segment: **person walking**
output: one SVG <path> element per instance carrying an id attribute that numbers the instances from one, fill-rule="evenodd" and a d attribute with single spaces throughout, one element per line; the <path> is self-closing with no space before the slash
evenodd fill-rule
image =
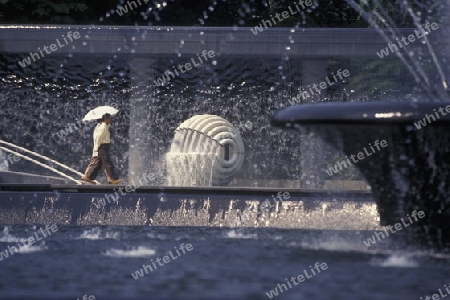
<path id="1" fill-rule="evenodd" d="M 84 174 L 81 179 L 84 181 L 95 184 L 95 179 L 102 168 L 106 174 L 109 183 L 114 185 L 118 184 L 123 181 L 120 180 L 114 169 L 112 161 L 110 157 L 110 136 L 109 127 L 111 123 L 111 114 L 104 114 L 101 120 L 98 120 L 98 123 L 94 130 L 93 137 L 94 142 L 93 153 L 92 157 L 86 170 Z"/>

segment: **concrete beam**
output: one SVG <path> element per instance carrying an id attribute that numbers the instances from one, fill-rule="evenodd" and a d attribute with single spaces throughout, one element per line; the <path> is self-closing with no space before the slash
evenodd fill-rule
<path id="1" fill-rule="evenodd" d="M 278 56 L 284 53 L 294 56 L 306 57 L 353 56 L 364 56 L 377 58 L 376 51 L 386 47 L 387 43 L 375 29 L 325 28 L 314 28 L 298 29 L 292 33 L 290 28 L 268 28 L 256 35 L 253 34 L 250 27 L 231 28 L 227 27 L 187 27 L 109 26 L 83 26 L 79 25 L 69 26 L 37 25 L 1 25 L 0 30 L 0 52 L 13 53 L 19 53 L 38 52 L 38 47 L 49 46 L 58 43 L 57 38 L 64 47 L 59 47 L 55 53 L 62 54 L 72 53 L 97 54 L 120 54 L 138 56 L 171 56 L 181 54 L 193 54 L 200 53 L 204 50 L 213 50 L 216 54 L 227 55 L 237 55 L 248 54 L 266 56 Z M 69 31 L 78 31 L 82 37 L 66 44 L 63 39 Z M 413 29 L 398 29 L 399 34 L 406 37 L 413 32 Z M 414 50 L 423 46 L 420 42 L 410 44 Z"/>

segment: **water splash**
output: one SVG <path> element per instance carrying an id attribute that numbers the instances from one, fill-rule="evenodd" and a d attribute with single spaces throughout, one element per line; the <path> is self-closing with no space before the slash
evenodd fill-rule
<path id="1" fill-rule="evenodd" d="M 21 254 L 28 254 L 43 251 L 50 249 L 45 245 L 45 242 L 41 242 L 41 245 L 28 245 L 19 247 L 19 249 L 18 253 Z"/>
<path id="2" fill-rule="evenodd" d="M 431 56 L 435 69 L 431 70 L 424 62 L 425 53 L 414 51 L 409 45 L 405 45 L 395 52 L 400 59 L 415 79 L 415 84 L 421 86 L 422 90 L 426 92 L 430 101 L 436 101 L 436 97 L 439 96 L 441 101 L 448 100 L 448 80 L 443 68 L 443 61 L 445 60 L 440 61 L 437 54 L 438 44 L 440 38 L 429 39 L 424 33 L 423 40 L 429 55 Z M 352 8 L 359 12 L 370 25 L 377 30 L 387 43 L 396 45 L 397 41 L 402 38 L 397 26 L 391 17 L 378 0 L 374 0 L 375 8 L 367 5 L 367 1 L 360 1 L 359 5 L 356 0 L 346 0 Z M 420 12 L 415 13 L 411 6 L 407 1 L 401 1 L 401 5 L 412 19 L 417 30 L 422 30 L 422 23 L 435 20 L 435 16 L 441 23 L 441 30 L 446 30 L 443 23 L 446 15 L 450 8 L 448 5 L 443 3 L 441 8 L 432 7 L 431 2 L 429 11 L 427 11 L 431 16 L 427 18 Z M 440 80 L 436 82 L 431 78 L 434 71 L 439 75 Z M 435 83 L 437 83 L 440 88 L 435 89 Z M 435 15 L 430 14 L 434 11 Z"/>
<path id="3" fill-rule="evenodd" d="M 118 232 L 106 231 L 102 231 L 100 228 L 96 227 L 91 229 L 85 230 L 80 236 L 73 238 L 76 239 L 96 240 L 100 240 L 111 239 L 120 240 L 120 233 Z"/>
<path id="4" fill-rule="evenodd" d="M 5 226 L 2 233 L 0 235 L 0 242 L 5 242 L 9 243 L 14 242 L 20 242 L 22 239 L 15 236 L 10 233 L 12 231 L 12 227 L 10 226 Z"/>
<path id="5" fill-rule="evenodd" d="M 154 249 L 147 247 L 143 246 L 139 246 L 135 249 L 128 250 L 114 249 L 109 249 L 104 252 L 103 255 L 111 257 L 120 258 L 134 258 L 151 257 L 155 255 L 156 251 Z"/>
<path id="6" fill-rule="evenodd" d="M 231 239 L 257 239 L 258 235 L 256 234 L 245 233 L 241 231 L 233 230 L 232 230 L 225 233 L 225 237 Z"/>
<path id="7" fill-rule="evenodd" d="M 419 263 L 411 257 L 407 255 L 395 254 L 385 258 L 380 259 L 378 258 L 373 258 L 371 261 L 371 265 L 378 267 L 401 268 L 415 268 L 419 267 Z"/>

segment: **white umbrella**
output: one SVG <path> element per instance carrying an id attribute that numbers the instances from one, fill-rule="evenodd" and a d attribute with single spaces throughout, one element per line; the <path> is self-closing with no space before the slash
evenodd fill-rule
<path id="1" fill-rule="evenodd" d="M 112 116 L 116 115 L 119 111 L 119 110 L 113 107 L 109 106 L 100 106 L 96 108 L 91 110 L 86 114 L 82 120 L 83 121 L 90 121 L 94 120 L 101 119 L 104 114 L 109 114 Z"/>

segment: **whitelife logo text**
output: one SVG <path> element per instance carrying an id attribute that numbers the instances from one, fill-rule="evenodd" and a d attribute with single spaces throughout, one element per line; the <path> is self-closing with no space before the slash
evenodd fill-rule
<path id="1" fill-rule="evenodd" d="M 17 247 L 15 246 L 8 246 L 7 249 L 2 252 L 0 252 L 0 261 L 9 257 L 10 253 L 11 256 L 15 254 L 15 253 L 19 253 L 22 248 L 30 247 L 31 246 L 38 241 L 39 241 L 49 236 L 53 233 L 55 233 L 58 229 L 57 225 L 46 225 L 45 230 L 41 227 L 39 231 L 35 231 L 34 234 L 26 239 L 22 239 L 18 244 L 17 242 Z"/>
<path id="2" fill-rule="evenodd" d="M 171 249 L 171 251 L 169 251 L 170 256 L 166 255 L 161 259 L 159 256 L 156 260 L 156 264 L 151 258 L 151 265 L 142 265 L 142 268 L 141 268 L 130 275 L 136 280 L 137 280 L 142 277 L 146 275 L 144 274 L 149 274 L 149 271 L 152 272 L 157 270 L 157 264 L 161 267 L 180 257 L 181 257 L 181 255 L 180 251 L 184 254 L 186 254 L 186 249 L 187 251 L 191 251 L 194 249 L 192 244 L 189 243 L 185 245 L 184 243 L 179 246 L 179 248 L 175 247 L 174 247 L 176 252 L 178 256 L 174 256 Z"/>
<path id="3" fill-rule="evenodd" d="M 409 221 L 409 223 L 405 222 L 405 221 L 402 217 L 401 219 L 402 225 L 401 223 L 397 223 L 394 225 L 395 229 L 394 231 L 393 226 L 389 225 L 388 227 L 391 233 L 395 233 L 398 231 L 402 230 L 404 225 L 405 228 L 413 224 L 413 219 L 412 221 L 411 217 L 417 222 L 418 220 L 418 216 L 421 220 L 424 216 L 425 218 L 425 212 L 423 211 L 416 212 L 418 211 L 414 210 L 411 215 L 407 214 L 407 217 Z M 377 238 L 379 242 L 382 239 L 384 239 L 389 236 L 389 233 L 387 229 L 384 229 L 384 233 L 382 232 L 376 232 L 372 237 L 367 239 L 368 240 L 363 241 L 366 246 L 366 247 L 370 247 L 371 245 L 375 245 L 377 242 Z"/>
<path id="4" fill-rule="evenodd" d="M 208 51 L 204 50 L 201 55 L 197 53 L 197 61 L 195 58 L 191 58 L 191 62 L 188 62 L 183 65 L 179 64 L 178 66 L 172 66 L 173 72 L 170 69 L 165 71 L 163 76 L 160 77 L 153 81 L 156 86 L 163 86 L 167 83 L 172 79 L 174 79 L 180 75 L 179 71 L 183 74 L 192 69 L 192 67 L 197 67 L 208 61 L 208 59 L 211 59 L 215 57 L 215 54 L 213 50 Z"/>
<path id="5" fill-rule="evenodd" d="M 369 156 L 373 155 L 376 151 L 374 147 L 379 151 L 381 150 L 380 145 L 383 149 L 384 148 L 388 146 L 388 144 L 386 140 L 380 140 L 382 141 L 376 140 L 373 147 L 371 143 L 369 143 L 369 146 L 372 151 L 373 152 L 367 151 L 366 147 L 363 148 L 364 152 L 359 152 L 358 154 L 354 155 L 355 154 L 350 155 L 349 159 L 346 155 L 346 160 L 340 161 L 335 163 L 334 167 L 330 167 L 326 172 L 329 176 L 332 176 L 334 171 L 334 174 L 337 174 L 338 172 L 343 170 L 343 166 L 345 168 L 352 165 L 351 161 L 350 163 L 350 158 L 355 164 Z"/>
<path id="6" fill-rule="evenodd" d="M 402 48 L 405 46 L 409 45 L 411 43 L 415 42 L 415 41 L 425 37 L 427 35 L 433 30 L 437 30 L 439 28 L 438 24 L 434 22 L 432 23 L 427 22 L 424 27 L 425 27 L 425 30 L 422 26 L 420 29 L 416 29 L 414 30 L 415 36 L 414 34 L 410 34 L 407 38 L 403 37 L 399 39 L 398 38 L 396 39 L 398 46 L 394 43 L 389 43 L 387 47 L 375 53 L 381 58 L 383 58 L 388 56 L 392 53 L 399 51 L 399 47 Z"/>
<path id="7" fill-rule="evenodd" d="M 279 295 L 279 290 L 281 294 L 282 293 L 284 292 L 283 287 L 286 292 L 288 289 L 287 285 L 289 286 L 289 289 L 292 288 L 291 282 L 295 285 L 297 285 L 303 282 L 307 279 L 309 279 L 317 275 L 322 271 L 327 270 L 328 266 L 325 262 L 323 263 L 316 262 L 314 268 L 310 266 L 310 271 L 312 274 L 311 276 L 306 269 L 302 271 L 305 275 L 301 274 L 296 277 L 292 276 L 289 280 L 286 277 L 286 284 L 282 284 L 279 283 L 275 289 L 273 289 L 268 292 L 266 292 L 266 295 L 271 299 Z M 317 272 L 317 274 L 314 270 L 315 269 Z"/>
<path id="8" fill-rule="evenodd" d="M 313 4 L 312 0 L 299 0 L 298 3 L 294 3 L 295 5 L 295 9 L 293 9 L 290 5 L 288 8 L 289 11 L 286 10 L 280 13 L 276 13 L 274 18 L 272 15 L 270 20 L 264 20 L 259 24 L 261 25 L 255 26 L 256 27 L 250 29 L 254 35 L 258 35 L 257 34 L 262 32 L 269 27 L 271 27 L 284 20 L 312 6 Z"/>
<path id="9" fill-rule="evenodd" d="M 64 41 L 62 44 L 59 38 L 56 39 L 56 43 L 52 44 L 49 46 L 45 45 L 42 50 L 39 46 L 38 48 L 38 52 L 36 53 L 32 52 L 31 51 L 29 56 L 21 61 L 18 62 L 21 67 L 24 68 L 30 65 L 31 65 L 32 61 L 35 62 L 40 59 L 45 57 L 44 51 L 46 54 L 50 54 L 64 47 L 69 44 L 69 40 L 71 42 L 78 39 L 81 37 L 79 32 L 77 31 L 76 30 L 73 34 L 70 30 L 65 37 L 63 34 L 62 37 Z"/>
<path id="10" fill-rule="evenodd" d="M 432 114 L 426 114 L 424 118 L 423 119 L 416 122 L 414 124 L 417 129 L 422 129 L 420 128 L 425 127 L 429 124 L 436 121 L 436 119 L 440 119 L 440 116 L 436 110 L 437 109 L 433 109 L 434 113 L 434 115 Z M 450 105 L 447 105 L 445 108 L 446 114 L 444 111 L 444 107 L 442 107 L 438 108 L 438 110 L 441 114 L 442 116 L 446 116 L 448 112 L 449 114 L 450 112 Z"/>
<path id="11" fill-rule="evenodd" d="M 336 73 L 332 72 L 332 75 L 325 78 L 325 81 L 323 81 L 318 84 L 315 83 L 311 85 L 313 86 L 307 85 L 306 89 L 305 87 L 300 87 L 300 94 L 296 97 L 288 100 L 290 105 L 294 105 L 315 95 L 320 95 L 322 91 L 324 91 L 328 88 L 337 83 L 341 81 L 344 82 L 346 78 L 350 76 L 350 71 L 347 69 L 341 70 L 340 68 Z"/>

